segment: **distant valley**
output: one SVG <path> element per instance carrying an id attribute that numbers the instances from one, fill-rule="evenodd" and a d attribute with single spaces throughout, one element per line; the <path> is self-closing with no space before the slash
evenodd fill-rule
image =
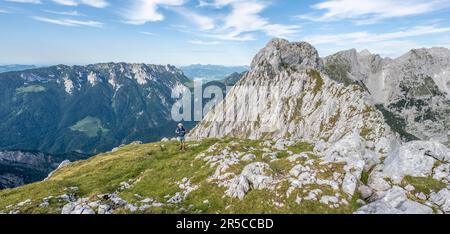
<path id="1" fill-rule="evenodd" d="M 38 66 L 32 65 L 24 65 L 16 64 L 12 64 L 10 65 L 0 65 L 0 73 L 14 71 L 19 71 L 23 70 L 36 68 Z"/>
<path id="2" fill-rule="evenodd" d="M 241 73 L 246 71 L 250 68 L 247 66 L 232 66 L 210 65 L 204 65 L 196 64 L 198 65 L 181 66 L 180 68 L 186 76 L 192 79 L 202 79 L 205 83 L 211 81 L 223 80 L 234 73 Z"/>

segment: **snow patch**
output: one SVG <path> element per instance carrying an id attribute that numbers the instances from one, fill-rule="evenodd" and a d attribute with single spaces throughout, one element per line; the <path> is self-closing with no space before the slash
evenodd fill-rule
<path id="1" fill-rule="evenodd" d="M 71 94 L 73 93 L 74 85 L 72 79 L 71 81 L 67 75 L 65 77 L 64 75 L 63 81 L 64 79 L 64 84 L 66 93 Z"/>

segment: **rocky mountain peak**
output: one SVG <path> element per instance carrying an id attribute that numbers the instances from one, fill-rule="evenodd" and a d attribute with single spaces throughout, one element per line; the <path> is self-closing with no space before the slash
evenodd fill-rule
<path id="1" fill-rule="evenodd" d="M 361 51 L 357 54 L 360 56 L 369 56 L 373 54 L 369 51 L 370 50 L 365 49 Z"/>
<path id="2" fill-rule="evenodd" d="M 396 59 L 384 59 L 377 55 L 370 54 L 366 51 L 358 53 L 354 50 L 342 51 L 324 58 L 325 71 L 331 78 L 339 82 L 348 85 L 356 83 L 367 89 L 373 100 L 384 113 L 389 125 L 407 139 L 438 140 L 448 146 L 450 137 L 447 129 L 450 124 L 448 117 L 449 110 L 450 88 L 450 49 L 436 47 L 434 48 L 426 48 L 414 49 Z"/>
<path id="3" fill-rule="evenodd" d="M 269 69 L 277 73 L 288 67 L 294 68 L 297 70 L 313 69 L 320 70 L 322 69 L 322 63 L 317 51 L 313 46 L 306 42 L 290 42 L 284 39 L 273 39 L 256 55 L 252 62 L 251 67 L 252 70 Z"/>
<path id="4" fill-rule="evenodd" d="M 225 136 L 254 139 L 300 139 L 315 142 L 323 140 L 333 142 L 352 132 L 359 132 L 366 139 L 376 142 L 384 135 L 389 133 L 389 129 L 384 124 L 383 116 L 375 109 L 362 88 L 356 85 L 346 86 L 334 81 L 325 72 L 320 58 L 316 49 L 309 44 L 304 42 L 291 43 L 281 39 L 274 39 L 262 50 L 255 57 L 250 71 L 246 73 L 240 81 L 227 95 L 226 99 L 205 117 L 203 121 L 192 130 L 191 136 L 195 138 L 216 137 L 220 138 Z M 236 118 L 227 119 L 223 116 L 235 116 Z M 248 97 L 254 102 L 248 103 L 247 98 L 242 97 Z"/>

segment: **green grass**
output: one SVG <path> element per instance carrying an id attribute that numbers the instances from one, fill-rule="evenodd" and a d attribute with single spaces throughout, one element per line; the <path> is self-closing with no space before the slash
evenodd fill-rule
<path id="1" fill-rule="evenodd" d="M 133 179 L 140 178 L 141 182 L 131 189 L 120 195 L 126 198 L 132 198 L 135 193 L 137 193 L 163 200 L 163 195 L 172 194 L 178 190 L 173 182 L 178 181 L 190 174 L 198 174 L 201 178 L 195 178 L 194 181 L 206 177 L 207 172 L 195 173 L 199 171 L 200 161 L 196 166 L 191 167 L 194 156 L 214 143 L 214 140 L 204 140 L 201 145 L 184 153 L 179 153 L 177 143 L 173 142 L 164 145 L 166 150 L 162 151 L 158 143 L 135 146 L 131 145 L 121 148 L 118 152 L 102 154 L 85 161 L 80 161 L 70 165 L 57 171 L 49 181 L 40 182 L 13 189 L 8 189 L 0 191 L 0 211 L 10 204 L 16 204 L 29 198 L 36 202 L 40 202 L 44 198 L 51 195 L 56 196 L 66 193 L 65 188 L 75 186 L 80 188 L 77 194 L 80 197 L 91 197 L 98 194 L 109 193 L 114 192 L 119 186 L 121 182 Z M 24 210 L 32 214 L 37 210 Z"/>
<path id="2" fill-rule="evenodd" d="M 315 82 L 315 86 L 312 91 L 315 95 L 316 94 L 320 91 L 321 91 L 324 84 L 324 80 L 322 78 L 320 74 L 317 70 L 308 70 L 308 74 L 312 80 L 313 79 Z"/>
<path id="3" fill-rule="evenodd" d="M 29 86 L 21 87 L 16 89 L 16 93 L 18 94 L 29 93 L 33 93 L 44 92 L 46 90 L 45 87 L 38 85 L 31 85 Z"/>
<path id="4" fill-rule="evenodd" d="M 287 149 L 291 151 L 296 154 L 304 152 L 310 152 L 314 150 L 314 146 L 312 144 L 304 142 L 298 142 L 292 146 L 287 147 Z"/>
<path id="5" fill-rule="evenodd" d="M 100 194 L 116 192 L 121 182 L 128 181 L 134 186 L 119 192 L 119 196 L 131 203 L 138 204 L 141 199 L 136 197 L 136 193 L 144 198 L 148 197 L 155 199 L 159 202 L 166 202 L 169 196 L 181 191 L 177 183 L 184 178 L 189 178 L 192 184 L 199 185 L 198 189 L 193 191 L 181 203 L 157 208 L 153 207 L 144 212 L 147 213 L 236 213 L 351 213 L 358 208 L 355 199 L 349 200 L 349 205 L 333 209 L 316 201 L 305 201 L 299 204 L 295 202 L 295 194 L 304 190 L 297 190 L 289 197 L 285 197 L 289 185 L 286 180 L 273 191 L 267 190 L 250 190 L 243 200 L 224 196 L 226 189 L 207 179 L 215 172 L 215 167 L 211 167 L 200 159 L 195 159 L 197 155 L 204 151 L 214 144 L 218 145 L 217 150 L 208 155 L 219 153 L 224 147 L 230 147 L 232 152 L 255 153 L 258 161 L 266 161 L 270 166 L 274 177 L 279 178 L 288 174 L 290 169 L 297 163 L 288 161 L 286 156 L 274 161 L 261 158 L 261 141 L 226 139 L 205 139 L 199 142 L 192 142 L 198 145 L 185 152 L 179 152 L 177 142 L 161 142 L 139 145 L 128 145 L 115 152 L 101 154 L 84 161 L 79 161 L 59 170 L 47 181 L 40 182 L 13 189 L 0 190 L 0 210 L 8 211 L 7 206 L 14 205 L 31 198 L 32 203 L 19 209 L 21 213 L 59 213 L 63 204 L 55 199 L 51 200 L 49 207 L 43 208 L 38 207 L 44 197 L 57 196 L 68 193 L 67 188 L 74 186 L 80 188 L 75 194 L 79 197 L 93 198 Z M 318 157 L 309 156 L 316 161 L 312 166 L 325 170 L 318 177 L 327 177 L 332 175 L 332 171 L 342 171 L 342 165 L 336 164 L 336 169 L 331 169 L 324 165 L 319 165 Z M 309 144 L 300 142 L 288 148 L 297 153 L 302 152 L 309 152 L 313 147 Z M 230 167 L 228 171 L 238 174 L 248 162 L 242 162 Z M 334 195 L 335 191 L 326 186 L 319 186 L 323 191 L 323 195 Z M 187 211 L 180 211 L 181 208 L 188 208 L 191 204 L 194 208 Z M 283 203 L 283 207 L 276 207 L 275 202 Z M 120 210 L 116 213 L 126 213 L 128 210 Z"/>
<path id="6" fill-rule="evenodd" d="M 402 182 L 402 185 L 406 186 L 406 185 L 410 184 L 414 186 L 415 188 L 414 192 L 419 193 L 421 192 L 427 195 L 429 195 L 432 191 L 437 192 L 444 188 L 448 187 L 445 183 L 434 179 L 431 177 L 419 177 L 405 176 Z"/>
<path id="7" fill-rule="evenodd" d="M 87 116 L 87 117 L 79 121 L 74 125 L 69 128 L 73 131 L 76 131 L 81 132 L 85 134 L 90 138 L 95 137 L 99 135 L 99 133 L 104 134 L 108 133 L 109 130 L 103 127 L 101 122 L 102 121 L 97 118 L 89 116 Z"/>
<path id="8" fill-rule="evenodd" d="M 365 170 L 363 170 L 361 174 L 361 178 L 360 181 L 365 185 L 369 184 L 368 183 L 370 172 L 369 172 Z"/>

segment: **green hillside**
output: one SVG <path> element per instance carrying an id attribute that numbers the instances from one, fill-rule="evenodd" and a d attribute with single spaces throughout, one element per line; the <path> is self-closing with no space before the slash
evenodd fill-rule
<path id="1" fill-rule="evenodd" d="M 75 162 L 55 172 L 49 180 L 28 185 L 19 188 L 0 190 L 0 211 L 4 213 L 61 213 L 62 207 L 70 202 L 87 207 L 91 211 L 102 213 L 101 209 L 108 208 L 110 213 L 351 213 L 361 206 L 357 203 L 358 195 L 351 197 L 342 192 L 340 188 L 333 188 L 326 184 L 311 184 L 289 191 L 292 171 L 295 166 L 307 165 L 314 171 L 317 178 L 325 180 L 343 172 L 343 165 L 333 163 L 325 164 L 311 152 L 313 146 L 299 142 L 281 147 L 276 146 L 273 142 L 227 139 L 228 140 L 206 139 L 199 142 L 190 142 L 188 152 L 178 152 L 178 143 L 172 141 L 138 145 L 129 145 L 121 148 L 114 152 L 101 154 L 84 161 Z M 259 178 L 270 178 L 271 186 L 265 187 L 250 183 L 249 190 L 242 199 L 228 195 L 225 182 L 239 175 L 252 163 L 264 163 L 270 166 Z M 323 203 L 328 196 L 341 196 L 336 205 Z M 316 199 L 299 201 L 298 197 L 306 197 L 314 190 L 319 191 Z"/>

